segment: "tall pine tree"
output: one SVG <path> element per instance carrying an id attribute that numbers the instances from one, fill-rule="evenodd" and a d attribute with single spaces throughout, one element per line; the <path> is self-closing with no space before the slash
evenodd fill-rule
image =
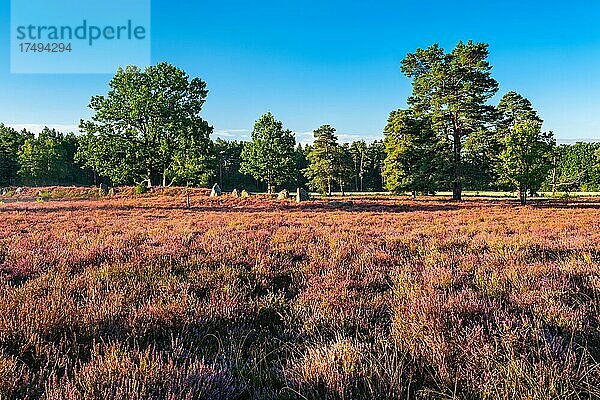
<path id="1" fill-rule="evenodd" d="M 488 61 L 488 45 L 484 43 L 475 43 L 471 41 L 467 43 L 459 42 L 452 52 L 446 53 L 437 43 L 426 49 L 418 49 L 413 53 L 408 54 L 402 62 L 401 71 L 412 80 L 413 92 L 407 101 L 416 118 L 423 120 L 427 119 L 431 121 L 432 128 L 449 142 L 451 151 L 449 157 L 452 163 L 452 179 L 453 199 L 461 200 L 464 176 L 463 167 L 463 146 L 466 139 L 476 132 L 491 125 L 494 120 L 494 107 L 486 103 L 497 92 L 498 84 L 491 76 L 491 66 Z"/>

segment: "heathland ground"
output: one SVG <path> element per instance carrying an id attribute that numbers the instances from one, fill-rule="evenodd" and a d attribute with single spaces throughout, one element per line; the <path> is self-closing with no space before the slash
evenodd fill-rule
<path id="1" fill-rule="evenodd" d="M 524 207 L 511 200 L 472 199 L 452 203 L 443 198 L 356 197 L 350 205 L 317 200 L 299 204 L 267 198 L 209 198 L 204 190 L 192 190 L 191 208 L 186 208 L 184 190 L 170 189 L 139 196 L 125 190 L 100 200 L 92 190 L 52 190 L 37 193 L 38 202 L 4 197 L 0 209 L 0 398 L 96 399 L 185 398 L 434 398 L 529 399 L 600 398 L 600 219 L 600 199 L 535 201 Z"/>

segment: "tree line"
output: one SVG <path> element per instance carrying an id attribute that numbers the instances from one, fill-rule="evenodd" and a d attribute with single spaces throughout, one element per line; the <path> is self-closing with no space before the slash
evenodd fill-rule
<path id="1" fill-rule="evenodd" d="M 118 70 L 110 82 L 107 94 L 92 97 L 89 106 L 93 113 L 91 118 L 80 122 L 80 135 L 61 133 L 47 127 L 37 136 L 25 130 L 19 132 L 0 123 L 0 185 L 112 185 L 168 186 L 173 185 L 204 186 L 218 183 L 224 189 L 242 188 L 272 192 L 281 188 L 307 187 L 325 194 L 337 191 L 390 191 L 396 193 L 429 194 L 452 189 L 454 199 L 461 199 L 463 189 L 517 191 L 522 202 L 540 189 L 565 192 L 578 190 L 593 191 L 600 189 L 599 144 L 581 143 L 556 146 L 553 133 L 541 130 L 543 122 L 530 101 L 514 91 L 507 92 L 496 105 L 490 104 L 500 85 L 492 76 L 486 43 L 460 42 L 450 53 L 436 45 L 407 54 L 401 64 L 401 72 L 411 80 L 413 89 L 406 108 L 390 112 L 382 141 L 339 143 L 335 128 L 327 124 L 314 130 L 314 143 L 303 146 L 296 143 L 294 134 L 269 112 L 256 121 L 249 141 L 212 140 L 213 127 L 200 115 L 208 94 L 206 83 L 199 78 L 191 78 L 182 70 L 168 63 L 162 63 L 143 69 L 133 66 Z"/>
<path id="2" fill-rule="evenodd" d="M 252 134 L 253 141 L 207 140 L 202 150 L 193 149 L 196 159 L 183 158 L 172 161 L 180 163 L 161 171 L 146 170 L 142 167 L 156 161 L 140 164 L 140 158 L 132 156 L 134 146 L 145 144 L 143 140 L 130 143 L 116 136 L 108 138 L 99 135 L 64 133 L 46 127 L 37 135 L 24 129 L 19 131 L 0 123 L 0 187 L 19 186 L 79 185 L 84 186 L 104 184 L 109 186 L 128 185 L 141 185 L 145 187 L 157 185 L 209 186 L 217 182 L 224 190 L 242 189 L 271 192 L 283 188 L 310 187 L 325 193 L 334 191 L 384 191 L 385 187 L 382 176 L 385 154 L 383 141 L 368 143 L 361 141 L 339 144 L 334 135 L 333 142 L 338 159 L 330 160 L 324 157 L 322 161 L 317 161 L 321 151 L 319 146 L 296 144 L 294 136 L 271 114 L 267 113 L 258 120 Z M 320 163 L 328 163 L 330 169 L 318 171 Z M 331 172 L 332 179 L 326 177 Z"/>

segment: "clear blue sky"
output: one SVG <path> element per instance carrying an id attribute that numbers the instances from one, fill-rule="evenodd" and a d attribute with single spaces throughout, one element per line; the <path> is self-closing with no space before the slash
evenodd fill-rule
<path id="1" fill-rule="evenodd" d="M 153 0 L 152 5 L 152 62 L 168 61 L 205 80 L 210 90 L 204 115 L 221 137 L 246 138 L 254 121 L 269 109 L 305 142 L 312 130 L 326 122 L 336 127 L 341 138 L 379 138 L 390 110 L 404 107 L 411 83 L 399 72 L 399 63 L 406 53 L 437 42 L 449 51 L 460 39 L 489 42 L 494 76 L 500 83 L 500 95 L 512 89 L 529 98 L 545 120 L 545 129 L 554 130 L 559 141 L 600 138 L 600 3 L 589 1 L 424 1 L 238 1 L 177 1 Z M 11 75 L 9 57 L 9 0 L 0 0 L 0 55 L 0 121 L 16 125 L 76 125 L 80 118 L 90 117 L 87 105 L 92 95 L 105 93 L 110 75 Z"/>

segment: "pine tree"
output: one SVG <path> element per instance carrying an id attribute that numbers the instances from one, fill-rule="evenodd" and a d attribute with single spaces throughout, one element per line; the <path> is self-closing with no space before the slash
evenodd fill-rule
<path id="1" fill-rule="evenodd" d="M 475 43 L 470 41 L 467 43 L 459 42 L 452 52 L 447 53 L 436 44 L 426 49 L 417 49 L 415 53 L 408 54 L 402 62 L 402 72 L 413 81 L 413 92 L 407 101 L 416 118 L 431 121 L 432 128 L 442 137 L 448 138 L 450 153 L 452 164 L 452 175 L 453 199 L 461 200 L 464 176 L 463 165 L 463 146 L 466 139 L 476 132 L 491 125 L 494 120 L 494 107 L 487 104 L 488 100 L 497 92 L 498 84 L 491 76 L 491 67 L 488 61 L 488 45 L 484 43 Z"/>
<path id="2" fill-rule="evenodd" d="M 306 176 L 312 188 L 317 191 L 331 195 L 332 191 L 332 184 L 336 176 L 336 163 L 340 158 L 339 154 L 336 154 L 339 146 L 335 134 L 335 129 L 329 125 L 324 125 L 313 132 L 315 140 L 309 151 L 307 156 L 309 163 L 308 167 L 306 171 Z"/>

